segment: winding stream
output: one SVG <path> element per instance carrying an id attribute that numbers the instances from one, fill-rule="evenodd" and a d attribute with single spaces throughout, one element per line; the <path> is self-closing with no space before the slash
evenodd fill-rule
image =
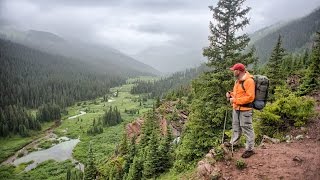
<path id="1" fill-rule="evenodd" d="M 56 161 L 64 161 L 68 159 L 71 159 L 73 163 L 77 164 L 76 168 L 77 168 L 83 171 L 84 165 L 80 163 L 72 157 L 72 153 L 74 148 L 80 141 L 80 139 L 71 139 L 64 137 L 57 138 L 57 135 L 53 133 L 53 129 L 59 126 L 59 123 L 57 123 L 51 127 L 44 132 L 44 136 L 40 137 L 41 138 L 36 139 L 18 151 L 12 156 L 5 161 L 0 164 L 4 165 L 7 164 L 12 164 L 16 166 L 22 163 L 33 161 L 33 163 L 28 165 L 25 169 L 26 172 L 36 167 L 40 163 L 47 160 L 52 159 Z M 60 141 L 60 143 L 53 146 L 47 149 L 32 152 L 28 154 L 28 149 L 37 148 L 40 143 L 44 140 L 48 140 L 51 139 L 56 139 Z M 83 115 L 87 113 L 83 111 L 80 111 L 80 114 L 67 118 L 72 119 Z M 19 154 L 24 154 L 24 157 L 18 158 Z"/>
<path id="2" fill-rule="evenodd" d="M 27 155 L 15 160 L 13 163 L 16 166 L 24 162 L 27 162 L 34 161 L 33 163 L 28 165 L 25 169 L 25 171 L 28 171 L 34 168 L 40 163 L 47 160 L 52 159 L 56 161 L 64 161 L 68 159 L 72 159 L 75 163 L 75 161 L 72 157 L 72 153 L 73 149 L 80 141 L 79 139 L 70 139 L 70 140 L 63 142 L 60 143 L 48 149 L 38 151 L 27 154 Z"/>

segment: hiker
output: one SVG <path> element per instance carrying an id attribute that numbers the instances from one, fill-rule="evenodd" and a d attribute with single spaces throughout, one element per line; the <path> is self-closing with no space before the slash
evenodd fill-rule
<path id="1" fill-rule="evenodd" d="M 233 71 L 236 81 L 232 92 L 226 92 L 226 96 L 228 100 L 233 107 L 232 120 L 232 127 L 233 131 L 231 141 L 225 143 L 224 142 L 225 146 L 229 147 L 237 144 L 240 138 L 242 133 L 246 136 L 246 151 L 242 154 L 241 158 L 248 158 L 254 154 L 254 132 L 252 122 L 252 113 L 253 115 L 252 103 L 255 98 L 255 83 L 251 74 L 245 70 L 245 65 L 238 63 L 229 69 Z"/>

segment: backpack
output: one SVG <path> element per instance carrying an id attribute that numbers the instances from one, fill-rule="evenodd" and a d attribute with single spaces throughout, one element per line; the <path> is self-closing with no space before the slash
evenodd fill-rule
<path id="1" fill-rule="evenodd" d="M 254 78 L 255 86 L 255 98 L 253 102 L 245 105 L 243 106 L 247 107 L 251 107 L 258 110 L 262 110 L 265 106 L 267 101 L 269 84 L 269 80 L 266 76 L 260 75 L 254 75 L 253 80 Z M 244 84 L 243 86 L 244 81 L 242 81 L 241 85 L 244 91 L 245 91 Z"/>

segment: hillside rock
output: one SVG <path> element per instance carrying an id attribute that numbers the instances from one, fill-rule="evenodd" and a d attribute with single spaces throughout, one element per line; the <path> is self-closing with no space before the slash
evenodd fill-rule
<path id="1" fill-rule="evenodd" d="M 167 127 L 171 127 L 172 134 L 175 138 L 180 136 L 183 130 L 188 119 L 188 116 L 189 112 L 185 110 L 177 110 L 176 107 L 178 101 L 166 101 L 168 102 L 163 102 L 163 103 L 160 107 L 156 109 L 156 115 L 158 119 L 159 126 L 163 135 L 166 135 L 167 131 Z M 144 121 L 144 119 L 140 117 L 133 122 L 126 125 L 126 132 L 129 138 L 132 138 L 135 134 L 138 138 L 139 137 L 141 133 L 141 129 Z M 176 113 L 177 117 L 176 118 L 178 119 L 168 119 L 169 115 L 175 114 L 173 113 Z"/>
<path id="2" fill-rule="evenodd" d="M 140 136 L 141 130 L 144 120 L 141 118 L 139 118 L 133 122 L 126 125 L 126 132 L 128 137 L 131 138 L 135 136 L 138 137 Z"/>

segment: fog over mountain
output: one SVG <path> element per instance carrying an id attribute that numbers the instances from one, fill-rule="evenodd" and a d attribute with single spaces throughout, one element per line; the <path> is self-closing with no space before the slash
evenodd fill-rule
<path id="1" fill-rule="evenodd" d="M 184 0 L 173 0 L 169 1 L 165 0 L 116 0 L 100 1 L 96 0 L 88 1 L 80 0 L 58 1 L 40 0 L 0 0 L 0 26 L 13 28 L 22 31 L 33 30 L 51 32 L 67 40 L 88 42 L 101 45 L 106 45 L 122 52 L 127 55 L 132 57 L 163 72 L 171 72 L 198 65 L 207 59 L 202 57 L 202 48 L 208 45 L 207 38 L 209 34 L 208 27 L 209 22 L 212 18 L 208 6 L 216 4 L 217 0 L 204 0 L 200 1 Z M 261 1 L 249 0 L 244 4 L 253 8 L 249 14 L 250 18 L 250 24 L 244 31 L 250 33 L 265 27 L 281 21 L 285 21 L 304 16 L 320 5 L 319 0 L 308 0 L 308 3 L 302 0 L 277 0 Z"/>

